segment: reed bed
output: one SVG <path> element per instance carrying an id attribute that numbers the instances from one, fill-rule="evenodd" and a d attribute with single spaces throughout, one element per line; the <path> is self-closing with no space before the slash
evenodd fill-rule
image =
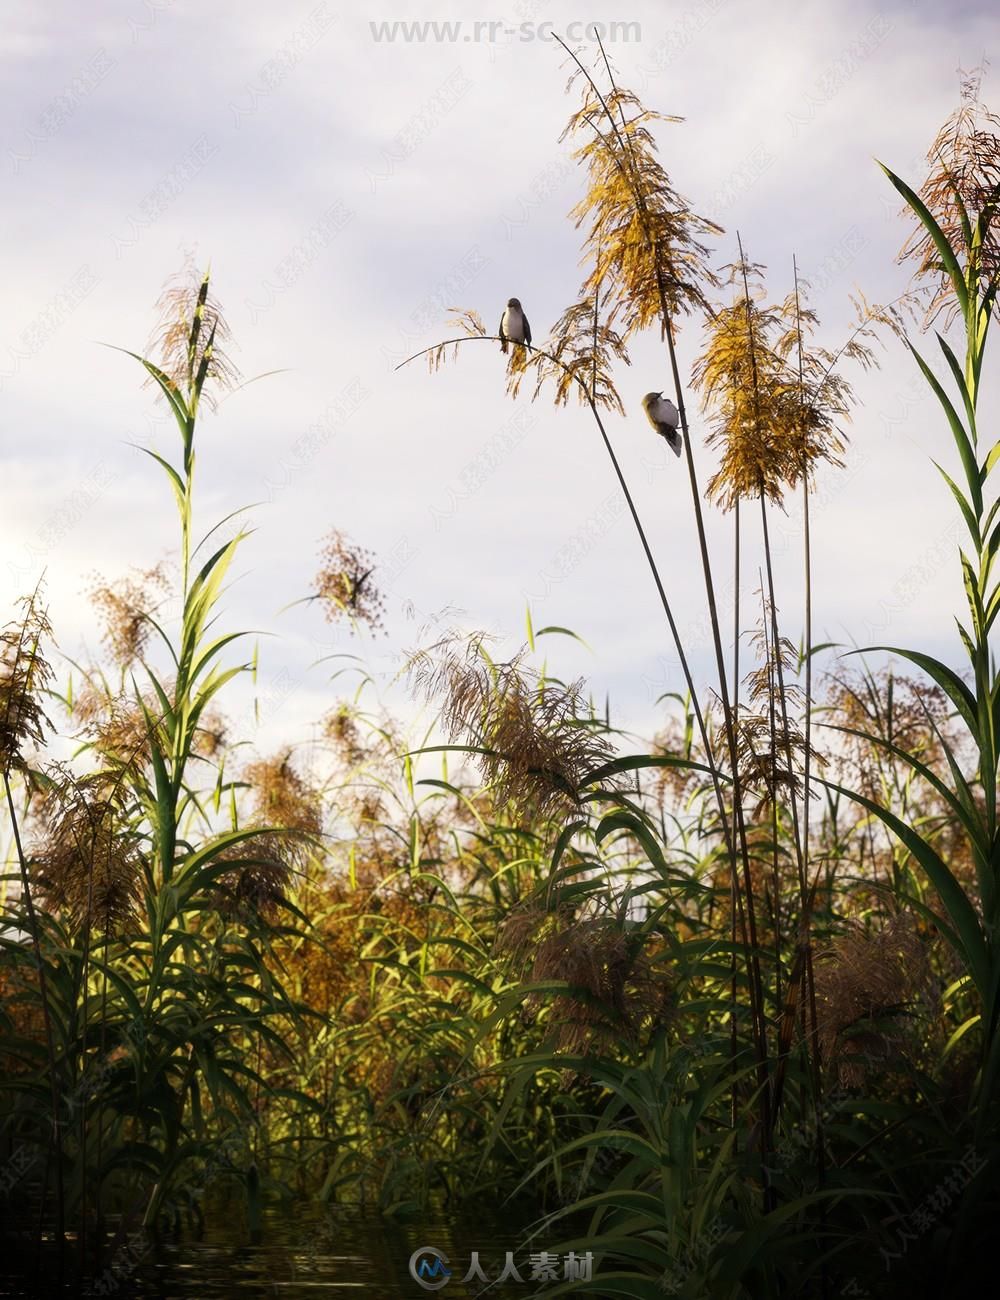
<path id="1" fill-rule="evenodd" d="M 959 1295 L 988 1277 L 987 1233 L 1000 1206 L 1000 838 L 997 821 L 1000 684 L 990 638 L 1000 608 L 998 443 L 977 426 L 997 284 L 998 125 L 972 81 L 928 154 L 930 175 L 915 187 L 884 168 L 908 215 L 914 284 L 905 301 L 878 307 L 859 299 L 856 327 L 838 348 L 827 345 L 792 247 L 781 297 L 738 239 L 733 262 L 716 266 L 722 233 L 676 190 L 659 152 L 676 126 L 617 83 L 606 59 L 590 70 L 566 47 L 580 104 L 566 127 L 586 188 L 571 218 L 583 233 L 584 281 L 547 340 L 506 350 L 507 392 L 578 409 L 609 456 L 687 691 L 659 702 L 646 739 L 627 735 L 551 667 L 565 629 L 532 627 L 520 653 L 500 661 L 486 637 L 448 637 L 413 651 L 402 675 L 433 720 L 417 735 L 374 708 L 366 682 L 346 697 L 334 676 L 318 766 L 305 771 L 289 748 L 248 762 L 225 714 L 227 689 L 257 663 L 245 633 L 225 630 L 224 584 L 245 533 L 197 532 L 195 453 L 202 412 L 240 383 L 208 274 L 170 284 L 148 355 L 132 354 L 177 425 L 173 457 L 147 451 L 177 510 L 177 562 L 94 583 L 105 654 L 100 661 L 57 668 L 43 590 L 33 592 L 0 636 L 0 738 L 9 847 L 0 921 L 0 1189 L 39 1279 L 45 1227 L 62 1273 L 114 1291 L 127 1285 L 124 1244 L 171 1226 L 198 1230 L 221 1196 L 240 1205 L 252 1239 L 265 1201 L 359 1203 L 398 1219 L 501 1199 L 538 1219 L 532 1239 L 592 1253 L 593 1277 L 559 1280 L 538 1293 L 701 1298 Z M 876 363 L 875 340 L 908 350 L 941 408 L 943 478 L 965 533 L 955 569 L 967 606 L 953 664 L 898 645 L 849 656 L 813 642 L 811 501 L 820 467 L 833 474 L 847 457 L 853 374 Z M 702 575 L 715 678 L 696 682 L 670 595 L 607 428 L 631 342 L 648 330 L 660 339 L 679 419 L 692 548 Z M 382 626 L 377 559 L 337 530 L 328 534 L 310 600 L 344 628 Z M 802 609 L 774 580 L 772 519 L 795 495 L 803 504 Z M 497 344 L 473 309 L 456 311 L 456 332 L 422 352 L 436 371 L 474 343 Z M 731 553 L 712 555 L 705 523 L 711 509 L 733 521 Z M 701 332 L 693 374 L 682 376 L 675 342 L 681 328 Z M 749 600 L 744 557 L 751 537 L 764 548 L 758 593 Z M 71 761 L 46 759 L 53 732 L 77 741 Z M 687 415 L 697 402 L 709 431 L 702 447 Z M 732 568 L 732 620 L 718 597 Z"/>

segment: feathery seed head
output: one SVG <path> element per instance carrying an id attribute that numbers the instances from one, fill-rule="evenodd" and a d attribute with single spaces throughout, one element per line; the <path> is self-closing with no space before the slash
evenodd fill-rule
<path id="1" fill-rule="evenodd" d="M 485 650 L 483 634 L 462 641 L 454 635 L 411 657 L 410 672 L 427 698 L 442 700 L 442 723 L 452 739 L 463 737 L 478 750 L 477 760 L 499 806 L 509 805 L 524 817 L 557 817 L 579 807 L 587 775 L 614 755 L 611 743 L 586 717 L 580 682 L 566 685 L 537 675 L 523 665 L 523 654 L 507 662 L 494 662 Z"/>
<path id="2" fill-rule="evenodd" d="M 967 265 L 972 265 L 981 284 L 995 283 L 1000 275 L 1000 229 L 997 224 L 997 206 L 1000 201 L 1000 117 L 990 111 L 981 98 L 982 67 L 962 74 L 960 105 L 942 125 L 926 156 L 931 169 L 918 193 L 954 250 L 963 250 Z M 929 294 L 924 326 L 929 326 L 944 309 L 948 323 L 959 309 L 949 277 L 930 233 L 920 223 L 907 239 L 897 260 L 916 262 L 916 280 L 924 284 Z M 904 213 L 911 218 L 909 206 Z"/>
<path id="3" fill-rule="evenodd" d="M 94 930 L 107 938 L 121 934 L 137 916 L 144 882 L 144 866 L 139 837 L 129 829 L 127 817 L 102 773 L 78 780 L 65 779 L 47 804 L 47 834 L 31 853 L 34 884 L 50 910 L 63 912 L 75 928 Z"/>
<path id="4" fill-rule="evenodd" d="M 42 642 L 52 634 L 47 612 L 39 605 L 37 590 L 32 596 L 22 598 L 19 602 L 26 610 L 21 622 L 10 622 L 0 633 L 0 762 L 5 773 L 25 767 L 24 749 L 28 745 L 43 746 L 45 727 L 52 726 L 39 701 L 52 678 L 52 671 L 41 650 Z"/>
<path id="5" fill-rule="evenodd" d="M 353 624 L 365 624 L 373 632 L 382 628 L 385 602 L 383 595 L 373 581 L 373 575 L 377 566 L 370 551 L 351 542 L 341 530 L 334 529 L 327 535 L 321 554 L 321 567 L 316 578 L 316 595 L 322 600 L 327 620 L 333 622 L 345 617 Z"/>
<path id="6" fill-rule="evenodd" d="M 169 279 L 157 303 L 159 320 L 147 348 L 147 354 L 187 397 L 189 403 L 196 406 L 202 395 L 213 409 L 217 404 L 215 392 L 234 388 L 240 379 L 239 371 L 228 354 L 227 347 L 231 340 L 231 332 L 218 301 L 211 292 L 209 272 L 199 275 L 190 256 L 181 270 Z"/>
<path id="7" fill-rule="evenodd" d="M 661 318 L 664 305 L 670 319 L 707 308 L 705 290 L 717 282 L 707 263 L 708 250 L 702 239 L 721 233 L 720 226 L 697 215 L 676 191 L 658 156 L 652 125 L 683 120 L 647 111 L 635 93 L 615 86 L 602 96 L 586 81 L 582 108 L 573 114 L 561 138 L 581 139 L 574 154 L 589 170 L 589 191 L 571 212 L 577 226 L 586 226 L 584 251 L 593 268 L 584 286 L 584 296 L 591 296 L 602 287 L 610 293 L 612 320 L 621 319 L 621 335 L 625 339 Z"/>

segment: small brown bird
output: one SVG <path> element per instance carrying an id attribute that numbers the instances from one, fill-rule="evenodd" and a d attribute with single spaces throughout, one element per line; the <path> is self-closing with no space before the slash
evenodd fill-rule
<path id="1" fill-rule="evenodd" d="M 529 323 L 524 313 L 519 299 L 512 297 L 508 301 L 506 308 L 502 314 L 498 331 L 501 342 L 501 350 L 505 355 L 508 350 L 508 341 L 530 345 L 532 336 Z"/>
<path id="2" fill-rule="evenodd" d="M 679 412 L 673 402 L 663 396 L 662 392 L 650 392 L 643 397 L 642 403 L 650 423 L 653 427 L 666 441 L 677 456 L 681 455 L 682 440 L 679 430 Z"/>

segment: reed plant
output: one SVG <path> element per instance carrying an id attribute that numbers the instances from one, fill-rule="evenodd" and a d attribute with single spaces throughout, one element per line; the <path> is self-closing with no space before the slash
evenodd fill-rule
<path id="1" fill-rule="evenodd" d="M 657 702 L 654 736 L 624 734 L 579 681 L 564 681 L 552 666 L 562 628 L 528 626 L 526 646 L 503 659 L 486 636 L 443 635 L 409 654 L 401 680 L 427 713 L 407 728 L 373 704 L 370 678 L 346 694 L 339 660 L 309 769 L 289 744 L 248 760 L 224 709 L 230 686 L 256 672 L 246 634 L 220 627 L 227 581 L 249 530 L 226 519 L 198 537 L 195 467 L 203 412 L 240 385 L 209 276 L 186 273 L 168 288 L 148 355 L 133 354 L 176 427 L 176 455 L 149 450 L 177 508 L 177 560 L 93 586 L 104 629 L 104 660 L 73 665 L 57 687 L 48 618 L 38 591 L 0 637 L 0 743 L 11 846 L 0 921 L 1 1186 L 32 1189 L 36 1248 L 52 1222 L 60 1263 L 104 1279 L 132 1230 L 201 1225 L 216 1196 L 238 1197 L 248 1239 L 260 1236 L 265 1201 L 356 1203 L 399 1221 L 498 1202 L 534 1221 L 529 1243 L 592 1253 L 593 1277 L 559 1279 L 544 1294 L 715 1297 L 939 1294 L 978 1282 L 976 1245 L 997 1211 L 1000 981 L 997 800 L 1000 688 L 990 640 L 1000 608 L 997 445 L 979 427 L 989 328 L 997 301 L 998 128 L 972 86 L 930 152 L 931 174 L 919 191 L 885 169 L 916 225 L 904 251 L 915 260 L 940 361 L 932 365 L 898 310 L 864 303 L 846 343 L 829 348 L 793 249 L 787 295 L 775 296 L 738 236 L 732 261 L 713 269 L 720 230 L 682 198 L 658 152 L 674 125 L 621 86 L 600 46 L 593 70 L 564 45 L 581 103 L 566 128 L 586 186 L 570 217 L 583 232 L 585 275 L 545 342 L 506 350 L 506 391 L 581 409 L 608 456 L 684 677 L 683 691 Z M 893 662 L 833 655 L 814 641 L 812 492 L 848 456 L 845 426 L 855 407 L 848 368 L 874 365 L 874 337 L 902 338 L 941 409 L 959 466 L 938 465 L 963 527 L 958 666 L 911 647 L 871 647 Z M 617 378 L 644 330 L 657 334 L 678 412 L 714 677 L 697 681 L 670 591 L 614 445 L 612 418 L 626 413 Z M 348 631 L 379 630 L 385 610 L 376 557 L 333 528 L 302 610 Z M 802 623 L 774 565 L 774 511 L 802 500 Z M 455 334 L 423 351 L 433 369 L 489 335 L 477 311 L 462 309 Z M 732 517 L 732 628 L 719 595 L 728 562 L 709 546 L 709 510 Z M 77 742 L 69 760 L 44 758 L 54 713 Z M 678 331 L 702 329 L 690 383 L 680 373 Z M 752 603 L 746 553 L 759 540 L 763 562 Z"/>

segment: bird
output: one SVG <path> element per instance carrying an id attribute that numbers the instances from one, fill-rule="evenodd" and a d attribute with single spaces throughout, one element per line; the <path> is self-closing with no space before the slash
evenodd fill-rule
<path id="1" fill-rule="evenodd" d="M 679 429 L 679 412 L 673 402 L 663 396 L 662 392 L 650 392 L 643 397 L 642 403 L 651 425 L 662 436 L 677 456 L 681 455 L 682 438 Z"/>
<path id="2" fill-rule="evenodd" d="M 530 326 L 518 298 L 513 297 L 508 300 L 507 306 L 501 316 L 498 333 L 501 341 L 501 350 L 505 355 L 508 350 L 508 341 L 529 345 L 531 344 L 531 333 Z"/>

